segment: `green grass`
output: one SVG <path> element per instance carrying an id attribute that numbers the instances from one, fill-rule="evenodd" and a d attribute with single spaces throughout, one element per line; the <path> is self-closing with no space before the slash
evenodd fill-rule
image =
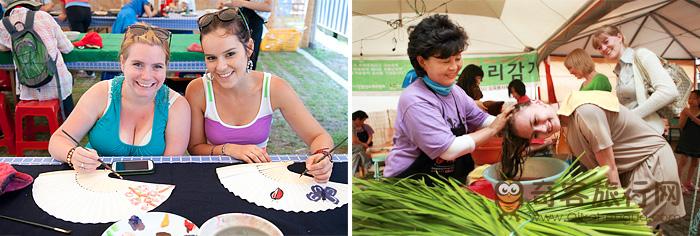
<path id="1" fill-rule="evenodd" d="M 342 87 L 331 80 L 320 70 L 309 63 L 301 54 L 293 52 L 261 52 L 258 64 L 258 70 L 274 73 L 287 81 L 295 90 L 304 103 L 306 107 L 319 122 L 331 135 L 336 142 L 340 141 L 347 136 L 348 122 L 347 112 L 348 106 L 347 93 Z M 307 148 L 302 140 L 297 137 L 295 133 L 284 119 L 280 112 L 275 112 L 273 125 L 268 150 L 272 153 L 294 153 L 298 150 Z M 337 153 L 347 153 L 347 146 L 338 147 Z"/>
<path id="2" fill-rule="evenodd" d="M 275 74 L 286 80 L 295 90 L 311 113 L 332 136 L 335 141 L 339 141 L 347 136 L 348 123 L 347 110 L 348 106 L 347 93 L 344 89 L 330 79 L 321 71 L 313 66 L 300 54 L 292 52 L 273 53 L 261 52 L 257 69 Z M 306 145 L 296 134 L 284 119 L 278 110 L 274 115 L 274 120 L 268 150 L 272 154 L 298 153 L 305 153 L 307 149 Z M 88 79 L 76 77 L 74 81 L 73 98 L 76 103 L 85 91 L 100 79 Z M 25 152 L 25 156 L 50 156 L 47 150 L 31 150 Z M 9 92 L 5 92 L 10 108 L 14 108 L 14 101 Z M 336 153 L 347 153 L 348 147 L 345 145 L 337 149 Z M 36 136 L 41 140 L 48 140 L 49 134 L 45 133 Z M 0 151 L 0 156 L 9 156 L 4 146 Z M 38 117 L 37 122 L 45 124 L 46 120 Z M 87 142 L 87 137 L 80 141 L 84 146 Z M 13 117 L 15 111 L 11 111 Z"/>
<path id="3" fill-rule="evenodd" d="M 332 70 L 337 74 L 346 80 L 348 80 L 348 58 L 340 54 L 330 50 L 324 47 L 319 44 L 314 44 L 314 48 L 310 48 L 312 47 L 301 49 L 304 50 L 317 59 L 322 63 Z"/>

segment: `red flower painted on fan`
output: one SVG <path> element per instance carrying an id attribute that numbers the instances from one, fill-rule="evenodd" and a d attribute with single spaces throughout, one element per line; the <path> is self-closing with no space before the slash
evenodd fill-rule
<path id="1" fill-rule="evenodd" d="M 279 188 L 277 188 L 272 192 L 270 194 L 271 199 L 276 200 L 278 200 L 282 198 L 284 194 L 283 190 Z"/>

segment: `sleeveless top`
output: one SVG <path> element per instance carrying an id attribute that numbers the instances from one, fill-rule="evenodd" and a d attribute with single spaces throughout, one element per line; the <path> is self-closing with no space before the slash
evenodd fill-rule
<path id="1" fill-rule="evenodd" d="M 176 94 L 170 98 L 169 89 L 165 84 L 156 93 L 152 128 L 145 136 L 138 145 L 132 145 L 124 143 L 120 138 L 119 131 L 120 127 L 121 101 L 122 96 L 121 91 L 124 79 L 124 76 L 118 76 L 108 82 L 110 85 L 110 89 L 107 107 L 102 116 L 95 124 L 89 132 L 89 142 L 87 146 L 96 150 L 100 156 L 163 156 L 166 147 L 165 136 L 165 132 L 168 119 L 168 112 L 170 107 L 179 96 Z"/>
<path id="2" fill-rule="evenodd" d="M 250 123 L 238 126 L 224 123 L 220 118 L 217 111 L 212 84 L 210 74 L 206 74 L 203 78 L 205 96 L 206 100 L 205 121 L 204 126 L 206 138 L 210 144 L 218 145 L 228 143 L 243 145 L 255 145 L 261 148 L 265 148 L 269 139 L 270 132 L 273 119 L 273 112 L 270 100 L 270 86 L 271 74 L 264 73 L 262 92 L 260 103 L 260 107 L 256 116 Z M 236 109 L 234 106 L 226 109 Z"/>

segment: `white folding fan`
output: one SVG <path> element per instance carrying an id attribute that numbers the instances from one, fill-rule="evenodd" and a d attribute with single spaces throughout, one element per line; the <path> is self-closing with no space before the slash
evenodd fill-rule
<path id="1" fill-rule="evenodd" d="M 273 162 L 270 163 L 241 164 L 217 168 L 217 174 L 222 184 L 233 194 L 259 206 L 285 211 L 300 212 L 312 212 L 323 211 L 336 208 L 347 204 L 347 184 L 331 182 L 322 184 L 316 183 L 311 177 L 302 176 L 287 169 L 293 162 Z"/>
<path id="2" fill-rule="evenodd" d="M 90 173 L 78 173 L 72 170 L 42 173 L 35 179 L 33 187 L 33 196 L 36 203 L 39 207 L 51 215 L 64 220 L 79 223 L 101 223 L 114 222 L 132 215 L 149 211 L 155 208 L 168 199 L 175 185 L 155 184 L 109 178 L 109 170 L 100 170 Z"/>

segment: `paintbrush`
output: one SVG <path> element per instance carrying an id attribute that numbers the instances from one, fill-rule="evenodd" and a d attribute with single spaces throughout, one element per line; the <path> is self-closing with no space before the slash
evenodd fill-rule
<path id="1" fill-rule="evenodd" d="M 10 217 L 2 215 L 0 215 L 0 218 L 23 223 L 52 230 L 66 234 L 71 234 L 72 231 L 56 227 L 54 227 L 37 223 L 20 219 Z"/>
<path id="2" fill-rule="evenodd" d="M 124 179 L 120 174 L 115 171 L 107 164 L 105 162 L 98 158 L 97 161 L 99 161 L 101 164 L 103 166 L 108 170 L 115 174 L 115 175 L 121 179 Z M 80 143 L 63 129 L 60 130 L 66 135 L 73 141 L 75 142 L 77 146 L 80 146 Z"/>
<path id="3" fill-rule="evenodd" d="M 319 162 L 324 160 L 325 158 L 330 156 L 332 152 L 344 143 L 347 139 L 347 137 L 346 137 L 330 150 L 323 156 L 315 161 L 314 160 L 314 164 L 319 163 Z M 306 172 L 307 174 L 308 169 L 304 168 L 306 169 L 300 174 L 300 179 Z"/>

